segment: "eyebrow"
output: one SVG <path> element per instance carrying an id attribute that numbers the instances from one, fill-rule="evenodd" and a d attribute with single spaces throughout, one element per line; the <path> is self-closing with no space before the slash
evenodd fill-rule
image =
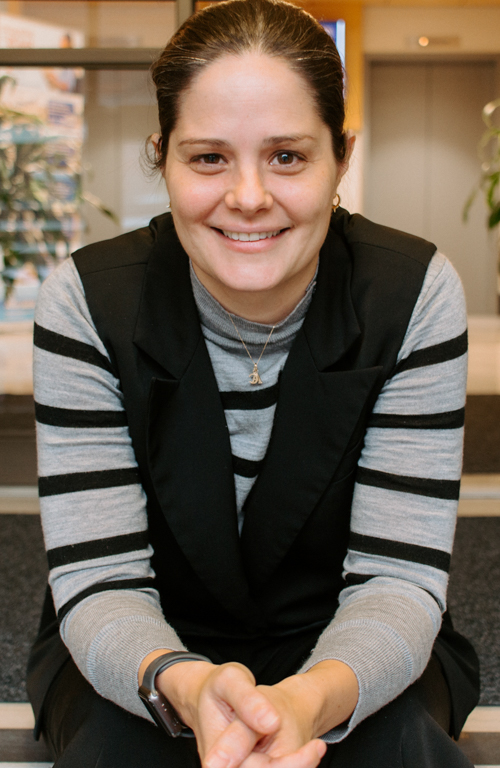
<path id="1" fill-rule="evenodd" d="M 314 137 L 306 134 L 292 134 L 288 135 L 270 137 L 264 141 L 264 146 L 274 146 L 282 144 L 297 143 L 307 139 L 314 141 Z M 224 140 L 212 138 L 203 139 L 187 139 L 180 142 L 178 146 L 193 145 L 205 145 L 218 148 L 225 148 L 230 146 L 230 143 Z"/>
<path id="2" fill-rule="evenodd" d="M 314 137 L 306 134 L 292 134 L 281 136 L 271 137 L 265 140 L 264 144 L 267 146 L 272 146 L 282 144 L 293 143 L 297 143 L 308 139 L 315 141 Z"/>

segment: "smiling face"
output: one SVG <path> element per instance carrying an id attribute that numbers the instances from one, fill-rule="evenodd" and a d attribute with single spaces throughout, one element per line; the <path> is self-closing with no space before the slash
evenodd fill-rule
<path id="1" fill-rule="evenodd" d="M 327 234 L 333 200 L 342 171 L 335 160 L 329 128 L 321 119 L 305 82 L 284 60 L 255 53 L 249 53 L 239 56 L 227 55 L 208 65 L 181 96 L 178 121 L 170 135 L 164 172 L 177 234 L 201 281 L 213 296 L 228 310 L 251 320 L 274 323 L 284 318 L 300 300 L 315 271 L 321 246 Z"/>

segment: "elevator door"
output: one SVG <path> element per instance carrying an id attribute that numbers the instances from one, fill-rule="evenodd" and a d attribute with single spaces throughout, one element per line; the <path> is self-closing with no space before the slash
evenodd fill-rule
<path id="1" fill-rule="evenodd" d="M 370 69 L 369 146 L 365 198 L 365 214 L 376 221 L 423 237 L 435 243 L 453 262 L 464 282 L 469 314 L 488 314 L 496 312 L 496 252 L 494 236 L 486 231 L 486 209 L 481 198 L 477 198 L 466 224 L 462 220 L 463 206 L 479 174 L 477 143 L 485 127 L 480 116 L 483 106 L 494 97 L 494 64 L 487 62 L 474 63 L 421 63 L 403 64 L 373 63 Z"/>

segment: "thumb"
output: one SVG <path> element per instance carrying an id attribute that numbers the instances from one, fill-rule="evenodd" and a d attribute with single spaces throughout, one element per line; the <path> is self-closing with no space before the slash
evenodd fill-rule
<path id="1" fill-rule="evenodd" d="M 277 710 L 261 689 L 257 689 L 246 668 L 239 668 L 239 665 L 231 664 L 224 669 L 217 678 L 214 691 L 220 700 L 224 701 L 233 709 L 235 714 L 244 724 L 257 733 L 264 735 L 275 733 L 280 726 L 280 718 Z"/>

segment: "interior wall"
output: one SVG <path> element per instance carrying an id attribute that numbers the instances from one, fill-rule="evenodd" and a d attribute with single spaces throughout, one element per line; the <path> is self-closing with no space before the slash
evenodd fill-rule
<path id="1" fill-rule="evenodd" d="M 365 170 L 366 184 L 365 207 L 366 215 L 383 224 L 410 232 L 434 242 L 454 263 L 464 283 L 469 313 L 493 315 L 496 311 L 496 251 L 494 237 L 488 235 L 486 224 L 486 208 L 479 197 L 471 209 L 468 223 L 463 222 L 462 213 L 465 202 L 478 177 L 479 169 L 476 147 L 484 127 L 481 120 L 481 107 L 492 98 L 495 66 L 489 62 L 447 63 L 406 63 L 403 59 L 400 63 L 375 62 L 370 65 L 370 120 L 369 161 Z"/>
<path id="2" fill-rule="evenodd" d="M 364 52 L 369 55 L 384 54 L 419 53 L 422 57 L 434 52 L 469 53 L 500 53 L 500 7 L 432 7 L 374 7 L 366 6 L 364 13 Z M 417 44 L 419 36 L 442 39 L 424 49 Z"/>
<path id="3" fill-rule="evenodd" d="M 395 58 L 401 65 L 415 61 L 469 62 L 473 68 L 472 56 L 489 61 L 492 66 L 492 88 L 488 95 L 478 91 L 474 104 L 477 114 L 477 127 L 475 136 L 470 137 L 468 168 L 460 182 L 460 193 L 464 201 L 470 189 L 479 176 L 480 169 L 475 146 L 484 126 L 480 118 L 480 111 L 488 99 L 500 97 L 500 7 L 414 7 L 364 6 L 365 91 L 366 95 L 364 131 L 365 139 L 363 177 L 365 181 L 363 212 L 369 216 L 378 216 L 372 201 L 377 193 L 374 187 L 375 168 L 372 155 L 373 113 L 374 108 L 371 75 L 371 64 Z M 464 256 L 454 258 L 468 293 L 469 312 L 491 315 L 497 313 L 496 278 L 497 247 L 494 234 L 488 234 L 486 227 L 487 210 L 483 201 L 478 197 L 471 213 L 471 220 L 463 230 Z M 437 169 L 457 149 L 456 142 L 448 136 L 445 125 L 441 145 L 433 154 Z M 408 126 L 408 142 L 422 117 L 417 110 Z M 482 243 L 480 258 L 471 238 L 476 227 Z M 411 102 L 417 95 L 407 85 L 408 115 L 412 109 Z M 419 47 L 417 40 L 421 35 L 431 39 L 431 44 L 426 48 Z M 424 166 L 414 163 L 415 183 L 424 170 Z M 407 196 L 408 206 L 399 226 L 404 228 L 403 219 L 411 213 L 411 205 Z M 460 115 L 457 115 L 455 128 L 460 134 Z M 460 216 L 456 212 L 457 227 L 462 231 Z M 395 199 L 394 208 L 401 207 L 401 199 Z M 446 243 L 441 240 L 438 245 L 446 251 Z M 422 222 L 418 234 L 425 234 Z M 415 208 L 413 221 L 420 215 Z M 393 218 L 392 225 L 398 226 Z M 433 204 L 442 205 L 439 200 Z M 426 190 L 431 200 L 430 190 Z M 444 208 L 450 203 L 447 199 Z"/>

